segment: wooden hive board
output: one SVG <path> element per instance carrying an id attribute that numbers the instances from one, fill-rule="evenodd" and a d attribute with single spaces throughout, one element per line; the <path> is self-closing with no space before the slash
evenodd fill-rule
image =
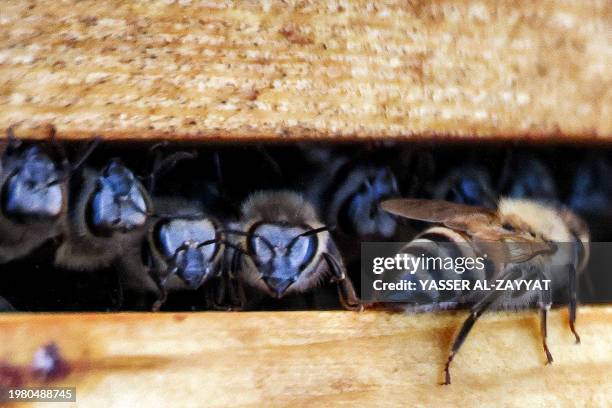
<path id="1" fill-rule="evenodd" d="M 606 0 L 478 1 L 302 1 L 298 2 L 150 1 L 6 1 L 0 9 L 0 128 L 15 126 L 19 137 L 46 137 L 50 124 L 56 127 L 60 138 L 84 138 L 99 134 L 108 139 L 279 140 L 374 138 L 492 140 L 612 141 L 612 4 Z M 78 406 L 253 406 L 408 405 L 447 406 L 460 404 L 605 406 L 612 396 L 612 307 L 582 308 L 578 321 L 584 343 L 577 348 L 565 326 L 566 312 L 555 311 L 550 318 L 550 343 L 556 363 L 545 368 L 535 313 L 491 314 L 483 318 L 457 358 L 452 387 L 440 387 L 441 371 L 453 332 L 464 318 L 464 313 L 409 316 L 372 312 L 358 314 L 342 312 L 149 314 L 8 314 L 0 316 L 0 362 L 25 366 L 39 346 L 55 340 L 72 365 L 74 372 L 59 385 L 77 385 Z"/>
<path id="2" fill-rule="evenodd" d="M 612 3 L 604 0 L 479 1 L 289 1 L 236 2 L 224 1 L 44 1 L 27 2 L 4 0 L 0 17 L 0 127 L 21 126 L 23 136 L 45 136 L 46 123 L 56 125 L 60 137 L 77 138 L 100 134 L 109 138 L 144 138 L 161 137 L 217 139 L 363 137 L 443 138 L 456 136 L 490 138 L 573 139 L 588 140 L 612 137 Z"/>
<path id="3" fill-rule="evenodd" d="M 500 406 L 577 406 L 600 407 L 609 405 L 612 394 L 610 375 L 612 363 L 612 307 L 597 307 L 580 309 L 578 326 L 583 340 L 581 345 L 575 345 L 573 336 L 567 327 L 566 311 L 553 311 L 550 320 L 549 343 L 555 359 L 553 366 L 546 366 L 540 340 L 538 318 L 536 312 L 488 314 L 479 321 L 455 361 L 452 386 L 440 386 L 441 373 L 452 336 L 466 313 L 441 313 L 434 318 L 430 315 L 393 315 L 382 312 L 325 312 L 245 313 L 29 315 L 21 314 L 0 316 L 0 358 L 16 364 L 27 365 L 37 347 L 54 340 L 71 364 L 74 372 L 55 386 L 77 386 L 77 404 L 84 407 L 169 406 L 254 407 L 265 406 L 476 406 L 481 404 Z"/>

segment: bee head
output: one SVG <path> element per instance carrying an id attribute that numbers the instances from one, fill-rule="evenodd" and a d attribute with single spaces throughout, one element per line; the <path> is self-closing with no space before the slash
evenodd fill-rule
<path id="1" fill-rule="evenodd" d="M 393 236 L 397 223 L 395 219 L 387 213 L 379 209 L 379 203 L 386 199 L 395 197 L 399 195 L 396 179 L 392 172 L 387 167 L 372 167 L 368 168 L 356 168 L 348 178 L 351 185 L 350 178 L 357 181 L 353 190 L 344 201 L 339 209 L 338 220 L 340 226 L 347 231 L 354 232 L 360 236 L 378 235 L 385 237 Z"/>
<path id="2" fill-rule="evenodd" d="M 558 200 L 558 195 L 556 185 L 552 175 L 546 166 L 540 161 L 534 158 L 523 158 L 517 163 L 515 172 L 504 194 L 514 198 L 527 198 L 552 202 Z"/>
<path id="3" fill-rule="evenodd" d="M 483 169 L 477 168 L 464 168 L 456 172 L 451 173 L 439 183 L 434 195 L 438 199 L 457 203 L 461 204 L 483 206 L 489 208 L 495 208 L 497 203 L 496 196 L 492 187 L 490 179 L 487 172 Z"/>
<path id="4" fill-rule="evenodd" d="M 145 190 L 130 170 L 117 160 L 112 160 L 103 170 L 98 177 L 97 186 L 89 205 L 89 222 L 93 230 L 102 235 L 106 236 L 111 235 L 115 232 L 128 232 L 143 226 L 147 219 L 149 211 Z"/>
<path id="5" fill-rule="evenodd" d="M 189 288 L 196 289 L 209 279 L 214 272 L 213 264 L 220 250 L 220 245 L 215 224 L 207 219 L 173 219 L 161 223 L 156 232 L 156 242 L 157 248 L 164 258 L 172 271 L 176 273 Z"/>
<path id="6" fill-rule="evenodd" d="M 294 282 L 298 280 L 302 273 L 312 262 L 317 252 L 318 242 L 316 234 L 321 229 L 313 229 L 306 225 L 302 226 L 296 226 L 283 223 L 259 223 L 252 227 L 247 239 L 248 250 L 257 267 L 268 292 L 271 296 L 279 298 L 283 296 Z"/>
<path id="7" fill-rule="evenodd" d="M 577 170 L 571 195 L 569 202 L 570 207 L 577 211 L 585 213 L 605 213 L 609 214 L 612 207 L 612 182 L 609 177 L 612 172 L 612 166 L 608 160 L 604 157 L 590 157 Z"/>
<path id="8" fill-rule="evenodd" d="M 24 151 L 18 160 L 18 164 L 14 171 L 5 184 L 2 194 L 3 211 L 9 216 L 19 220 L 30 220 L 53 219 L 59 216 L 65 204 L 65 197 L 62 185 L 62 175 L 60 170 L 49 156 L 38 147 L 34 146 Z"/>

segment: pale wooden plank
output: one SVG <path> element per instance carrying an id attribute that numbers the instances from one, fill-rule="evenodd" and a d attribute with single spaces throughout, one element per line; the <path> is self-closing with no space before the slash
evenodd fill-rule
<path id="1" fill-rule="evenodd" d="M 61 385 L 76 385 L 79 407 L 166 406 L 348 406 L 474 406 L 485 403 L 500 406 L 606 406 L 612 396 L 612 307 L 580 308 L 578 327 L 584 342 L 576 346 L 566 324 L 566 311 L 553 311 L 550 321 L 549 342 L 556 362 L 547 368 L 540 343 L 538 319 L 536 312 L 488 314 L 479 322 L 456 360 L 452 386 L 438 386 L 451 336 L 464 317 L 464 313 L 442 313 L 435 315 L 393 315 L 382 312 L 193 313 L 189 314 L 17 314 L 0 316 L 0 357 L 13 363 L 26 364 L 37 347 L 49 341 L 56 341 L 76 369 Z"/>
<path id="2" fill-rule="evenodd" d="M 595 140 L 612 136 L 612 3 L 604 0 L 479 1 L 343 1 L 321 0 L 288 2 L 172 1 L 145 2 L 54 0 L 29 1 L 3 1 L 0 16 L 0 128 L 19 124 L 23 136 L 43 136 L 46 123 L 56 124 L 60 137 L 77 138 L 100 134 L 110 138 L 149 138 L 162 137 L 218 139 L 234 138 L 379 137 L 432 138 L 472 137 Z"/>

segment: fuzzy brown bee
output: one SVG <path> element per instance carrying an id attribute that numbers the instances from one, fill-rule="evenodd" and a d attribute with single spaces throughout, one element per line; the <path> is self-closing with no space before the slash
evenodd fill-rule
<path id="1" fill-rule="evenodd" d="M 434 200 L 396 199 L 381 203 L 382 208 L 392 214 L 405 218 L 439 224 L 427 229 L 404 247 L 401 252 L 415 255 L 421 254 L 426 243 L 450 243 L 462 248 L 459 252 L 469 249 L 473 256 L 488 254 L 488 263 L 480 276 L 470 278 L 492 280 L 549 279 L 552 287 L 547 290 L 526 290 L 518 292 L 496 291 L 465 293 L 459 292 L 445 298 L 438 293 L 418 293 L 422 297 L 428 297 L 432 306 L 443 301 L 448 305 L 472 304 L 470 312 L 455 339 L 445 369 L 445 384 L 451 384 L 450 365 L 477 320 L 487 309 L 512 310 L 537 306 L 540 311 L 541 320 L 542 342 L 548 363 L 552 363 L 553 359 L 547 344 L 547 315 L 552 303 L 552 292 L 561 289 L 569 289 L 569 325 L 578 343 L 580 339 L 575 330 L 577 274 L 584 270 L 589 257 L 589 234 L 585 223 L 568 210 L 523 199 L 501 199 L 496 211 L 484 208 Z"/>
<path id="2" fill-rule="evenodd" d="M 240 305 L 244 306 L 247 301 L 244 290 L 245 286 L 256 294 L 279 298 L 289 295 L 309 292 L 326 280 L 337 282 L 340 301 L 345 308 L 353 310 L 360 310 L 361 306 L 335 244 L 326 228 L 320 221 L 313 207 L 297 193 L 283 191 L 256 193 L 246 200 L 242 208 L 242 216 L 240 221 L 226 232 L 232 247 L 227 250 L 229 274 Z"/>

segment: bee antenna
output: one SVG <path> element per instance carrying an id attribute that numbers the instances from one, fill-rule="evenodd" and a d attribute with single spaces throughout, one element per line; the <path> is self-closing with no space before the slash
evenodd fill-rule
<path id="1" fill-rule="evenodd" d="M 8 147 L 11 149 L 15 149 L 21 146 L 22 142 L 22 141 L 17 138 L 14 132 L 13 126 L 9 126 L 6 131 L 6 135 L 8 140 Z"/>
<path id="2" fill-rule="evenodd" d="M 273 253 L 274 251 L 274 245 L 266 238 L 259 234 L 237 230 L 227 229 L 229 230 L 223 230 L 220 232 L 225 233 L 231 235 L 236 235 L 248 237 L 252 237 L 259 238 Z"/>
<path id="3" fill-rule="evenodd" d="M 321 232 L 330 231 L 330 227 L 328 226 L 321 226 L 323 227 L 313 228 L 297 235 L 289 242 L 288 247 L 292 247 L 299 238 L 307 236 L 314 235 L 321 233 Z"/>
<path id="4" fill-rule="evenodd" d="M 219 242 L 223 243 L 226 246 L 233 249 L 234 250 L 253 259 L 253 256 L 247 251 L 246 251 L 240 247 L 239 246 L 227 241 L 223 240 Z"/>
<path id="5" fill-rule="evenodd" d="M 79 159 L 75 163 L 70 165 L 70 172 L 74 172 L 79 170 L 95 150 L 99 146 L 102 141 L 101 136 L 95 136 L 91 142 L 90 142 L 85 151 L 81 154 Z"/>
<path id="6" fill-rule="evenodd" d="M 205 214 L 201 212 L 196 212 L 187 214 L 173 213 L 148 212 L 147 215 L 153 218 L 163 219 L 178 218 L 182 218 L 192 220 L 203 218 L 205 217 Z"/>
<path id="7" fill-rule="evenodd" d="M 212 154 L 212 158 L 215 170 L 216 184 L 216 188 L 209 185 L 207 187 L 210 193 L 213 194 L 227 205 L 237 218 L 240 216 L 240 211 L 230 198 L 226 192 L 223 175 L 221 159 L 220 154 L 217 150 Z"/>
<path id="8" fill-rule="evenodd" d="M 244 250 L 240 247 L 228 241 L 218 238 L 205 241 L 197 245 L 197 249 L 208 245 L 215 244 L 222 244 L 235 250 L 246 256 L 252 257 L 251 254 Z M 184 243 L 176 249 L 175 253 L 172 258 L 174 261 L 178 255 L 178 251 L 186 249 L 189 247 L 187 243 Z"/>
<path id="9" fill-rule="evenodd" d="M 313 235 L 330 230 L 330 227 L 328 226 L 321 226 L 323 227 L 314 228 L 300 234 L 293 239 L 305 236 Z"/>
<path id="10" fill-rule="evenodd" d="M 279 179 L 283 179 L 283 173 L 280 166 L 277 161 L 273 158 L 264 146 L 260 145 L 256 145 L 256 149 L 258 153 L 262 156 L 272 171 L 276 174 Z"/>

